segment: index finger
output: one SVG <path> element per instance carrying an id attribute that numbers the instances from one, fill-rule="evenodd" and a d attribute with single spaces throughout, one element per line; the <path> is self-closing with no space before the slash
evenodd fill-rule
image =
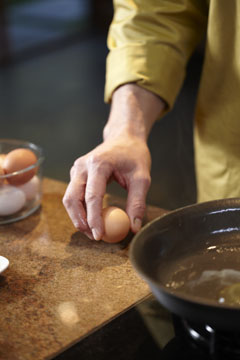
<path id="1" fill-rule="evenodd" d="M 73 175 L 64 195 L 63 199 L 63 203 L 67 211 L 69 216 L 73 223 L 76 228 L 83 232 L 89 230 L 88 227 L 86 218 L 86 213 L 84 205 L 85 190 L 86 184 L 86 180 L 82 177 L 77 176 Z"/>
<path id="2" fill-rule="evenodd" d="M 94 170 L 88 173 L 88 178 L 86 186 L 85 195 L 85 200 L 87 211 L 87 218 L 88 224 L 91 230 L 95 240 L 100 240 L 104 234 L 104 227 L 102 217 L 102 210 L 103 198 L 105 194 L 108 178 L 106 175 L 97 173 Z"/>

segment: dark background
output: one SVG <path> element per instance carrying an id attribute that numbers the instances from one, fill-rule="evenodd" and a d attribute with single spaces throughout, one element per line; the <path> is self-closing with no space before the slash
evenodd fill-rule
<path id="1" fill-rule="evenodd" d="M 68 182 L 70 168 L 75 159 L 89 151 L 102 141 L 102 130 L 107 120 L 109 107 L 103 100 L 105 73 L 105 61 L 107 53 L 106 40 L 107 30 L 112 17 L 112 0 L 16 0 L 1 2 L 0 9 L 0 138 L 13 138 L 31 141 L 41 146 L 45 152 L 44 175 L 50 177 Z M 192 128 L 195 102 L 202 62 L 202 53 L 199 48 L 190 61 L 186 80 L 172 112 L 156 123 L 149 139 L 153 162 L 152 171 L 152 183 L 147 203 L 171 209 L 195 202 L 196 195 L 193 159 Z M 113 183 L 107 190 L 125 196 L 124 192 Z"/>

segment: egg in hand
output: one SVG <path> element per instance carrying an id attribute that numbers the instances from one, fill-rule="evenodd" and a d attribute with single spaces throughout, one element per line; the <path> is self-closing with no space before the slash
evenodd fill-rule
<path id="1" fill-rule="evenodd" d="M 119 208 L 114 206 L 110 206 L 103 209 L 102 214 L 104 225 L 104 229 L 105 231 L 102 240 L 109 243 L 115 243 L 119 242 L 124 239 L 127 235 L 130 229 L 130 221 L 128 216 L 126 212 L 123 210 Z"/>

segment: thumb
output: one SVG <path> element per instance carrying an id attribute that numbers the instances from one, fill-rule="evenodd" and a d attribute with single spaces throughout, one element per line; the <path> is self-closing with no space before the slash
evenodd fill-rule
<path id="1" fill-rule="evenodd" d="M 130 182 L 128 192 L 128 196 L 127 201 L 126 210 L 130 219 L 131 225 L 131 230 L 135 233 L 139 231 L 141 227 L 144 214 L 146 206 L 146 196 L 150 186 L 151 180 L 150 175 L 145 174 L 140 176 L 134 177 Z"/>

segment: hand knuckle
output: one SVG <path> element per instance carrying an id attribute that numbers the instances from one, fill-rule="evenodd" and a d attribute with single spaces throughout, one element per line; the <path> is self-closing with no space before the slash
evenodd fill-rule
<path id="1" fill-rule="evenodd" d="M 86 202 L 88 203 L 92 203 L 97 201 L 97 197 L 96 193 L 90 190 L 86 190 L 85 197 Z"/>
<path id="2" fill-rule="evenodd" d="M 73 201 L 71 197 L 69 196 L 64 196 L 62 200 L 63 204 L 66 208 L 70 208 L 72 205 Z"/>
<path id="3" fill-rule="evenodd" d="M 72 167 L 74 171 L 83 172 L 85 168 L 85 162 L 83 158 L 82 157 L 77 159 L 74 162 L 73 167 Z"/>
<path id="4" fill-rule="evenodd" d="M 143 182 L 146 187 L 149 187 L 151 184 L 151 177 L 150 176 L 146 176 L 143 178 Z"/>
<path id="5" fill-rule="evenodd" d="M 151 183 L 151 176 L 148 174 L 138 174 L 135 179 L 135 181 L 139 183 L 144 185 L 145 187 L 149 187 Z"/>
<path id="6" fill-rule="evenodd" d="M 111 165 L 109 159 L 108 159 L 101 154 L 92 154 L 88 159 L 88 167 L 95 170 L 95 171 L 105 173 L 103 172 L 108 172 L 110 165 Z"/>
<path id="7" fill-rule="evenodd" d="M 99 154 L 95 153 L 93 154 L 90 155 L 92 156 L 89 156 L 87 161 L 88 165 L 92 166 L 96 166 L 97 165 L 103 161 L 102 158 L 103 157 Z"/>
<path id="8" fill-rule="evenodd" d="M 143 202 L 139 200 L 135 200 L 132 206 L 133 210 L 135 210 L 135 211 L 140 213 L 144 213 L 146 207 L 144 202 L 143 204 Z"/>

